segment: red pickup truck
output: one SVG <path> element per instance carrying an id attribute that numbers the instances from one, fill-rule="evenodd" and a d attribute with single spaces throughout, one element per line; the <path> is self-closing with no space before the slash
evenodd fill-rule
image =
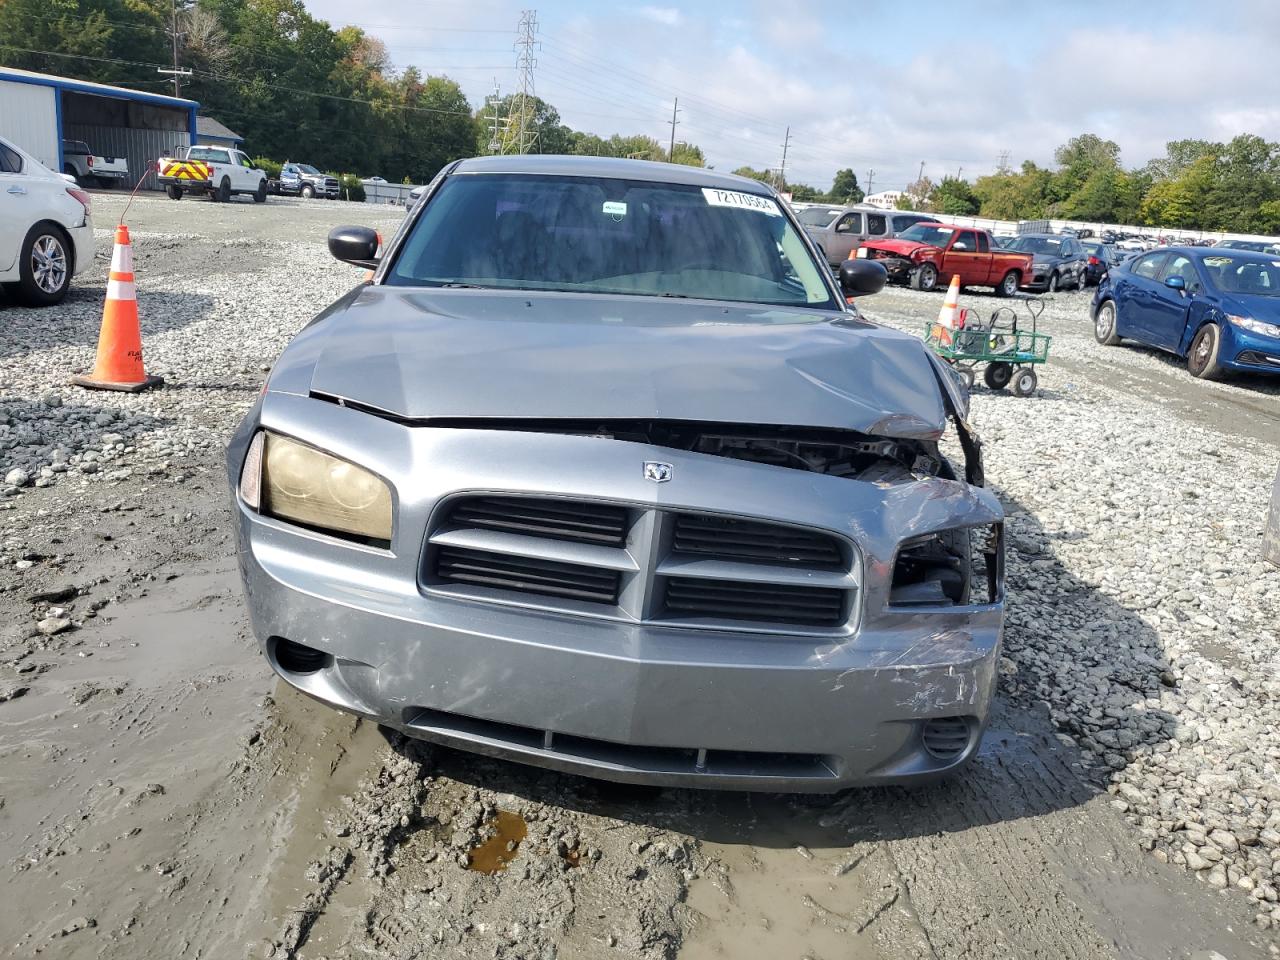
<path id="1" fill-rule="evenodd" d="M 916 224 L 892 239 L 867 241 L 857 250 L 856 257 L 877 260 L 885 267 L 891 281 L 908 282 L 917 290 L 933 290 L 940 284 L 948 284 L 953 276 L 958 275 L 962 286 L 990 286 L 1002 297 L 1016 294 L 1024 278 L 1031 275 L 1033 255 L 1000 249 L 986 230 L 927 222 Z"/>

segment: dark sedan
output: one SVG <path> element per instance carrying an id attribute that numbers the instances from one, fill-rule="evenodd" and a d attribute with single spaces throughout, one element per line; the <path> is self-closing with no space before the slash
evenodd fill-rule
<path id="1" fill-rule="evenodd" d="M 1055 292 L 1064 287 L 1079 289 L 1085 285 L 1086 259 L 1083 247 L 1080 241 L 1070 236 L 1028 233 L 1018 236 L 1006 249 L 1032 254 L 1033 262 L 1031 272 L 1023 278 L 1022 289 L 1037 291 Z"/>
<path id="2" fill-rule="evenodd" d="M 1124 261 L 1125 255 L 1111 244 L 1097 241 L 1086 241 L 1082 243 L 1086 258 L 1086 265 L 1085 282 L 1086 286 L 1096 286 L 1111 268 L 1118 265 Z"/>
<path id="3" fill-rule="evenodd" d="M 1280 265 L 1273 256 L 1224 248 L 1175 247 L 1145 253 L 1111 270 L 1096 291 L 1091 309 L 1097 341 L 1105 345 L 1117 344 L 1123 337 L 1184 357 L 1190 374 L 1201 379 L 1219 379 L 1231 370 L 1280 374 Z"/>

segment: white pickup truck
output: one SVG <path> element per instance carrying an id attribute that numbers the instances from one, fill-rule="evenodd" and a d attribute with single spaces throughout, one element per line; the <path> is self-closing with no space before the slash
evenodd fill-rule
<path id="1" fill-rule="evenodd" d="M 267 177 L 265 172 L 253 166 L 249 157 L 241 151 L 226 147 L 199 145 L 184 149 L 181 156 L 159 158 L 158 164 L 159 181 L 171 199 L 180 200 L 185 194 L 206 195 L 215 202 L 227 202 L 234 194 L 249 194 L 258 203 L 265 202 L 267 194 Z"/>
<path id="2" fill-rule="evenodd" d="M 63 140 L 62 144 L 63 152 L 63 173 L 74 177 L 79 185 L 96 185 L 102 187 L 126 185 L 129 173 L 127 159 L 120 157 L 107 157 L 93 155 L 88 144 L 82 141 Z"/>

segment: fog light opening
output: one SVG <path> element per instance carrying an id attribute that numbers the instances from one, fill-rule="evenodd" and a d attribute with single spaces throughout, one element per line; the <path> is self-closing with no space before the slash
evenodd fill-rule
<path id="1" fill-rule="evenodd" d="M 921 733 L 922 744 L 926 752 L 935 759 L 942 761 L 951 761 L 963 754 L 969 743 L 971 736 L 971 723 L 967 718 L 961 717 L 932 718 L 924 723 Z"/>
<path id="2" fill-rule="evenodd" d="M 329 656 L 321 651 L 280 637 L 275 648 L 275 658 L 280 667 L 287 672 L 299 674 L 307 674 L 316 672 L 326 665 Z"/>

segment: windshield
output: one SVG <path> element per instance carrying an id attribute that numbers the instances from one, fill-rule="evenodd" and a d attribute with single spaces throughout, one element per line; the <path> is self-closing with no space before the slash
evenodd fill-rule
<path id="1" fill-rule="evenodd" d="M 321 172 L 313 166 L 306 164 L 297 164 L 297 169 L 304 174 L 317 175 Z"/>
<path id="2" fill-rule="evenodd" d="M 954 231 L 954 228 L 933 224 L 917 224 L 898 234 L 898 239 L 928 244 L 941 247 L 945 246 Z"/>
<path id="3" fill-rule="evenodd" d="M 839 306 L 804 241 L 773 198 L 678 184 L 608 178 L 504 174 L 461 174 L 448 177 L 414 224 L 386 283 L 394 285 L 475 287 L 697 298 L 778 305 L 832 308 Z"/>
<path id="4" fill-rule="evenodd" d="M 1224 253 L 1205 257 L 1202 261 L 1213 287 L 1221 292 L 1255 296 L 1280 297 L 1280 261 L 1261 261 L 1253 257 L 1233 256 Z"/>
<path id="5" fill-rule="evenodd" d="M 1059 238 L 1030 236 L 1021 236 L 1009 244 L 1009 249 L 1021 252 L 1030 253 L 1034 255 L 1061 256 L 1063 240 Z"/>
<path id="6" fill-rule="evenodd" d="M 797 219 L 802 225 L 824 227 L 830 224 L 840 213 L 840 209 L 809 208 L 797 213 Z"/>

